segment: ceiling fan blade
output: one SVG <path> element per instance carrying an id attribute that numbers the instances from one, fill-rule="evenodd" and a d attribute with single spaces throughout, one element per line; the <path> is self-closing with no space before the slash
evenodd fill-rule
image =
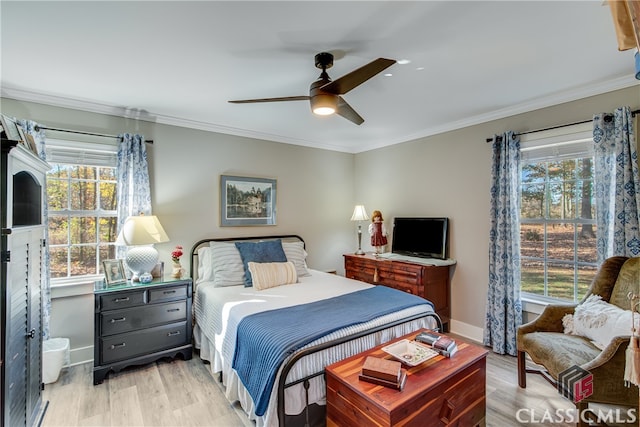
<path id="1" fill-rule="evenodd" d="M 363 83 L 397 62 L 395 60 L 383 58 L 379 58 L 321 87 L 321 90 L 330 93 L 341 95 L 346 93 Z"/>
<path id="2" fill-rule="evenodd" d="M 338 103 L 336 113 L 357 125 L 363 124 L 364 120 L 342 97 L 338 96 Z"/>
<path id="3" fill-rule="evenodd" d="M 237 100 L 227 101 L 230 103 L 238 103 L 236 104 L 245 103 L 253 103 L 270 102 L 293 101 L 302 101 L 302 100 L 306 101 L 310 100 L 310 96 L 293 96 L 291 97 L 265 98 L 259 99 Z"/>

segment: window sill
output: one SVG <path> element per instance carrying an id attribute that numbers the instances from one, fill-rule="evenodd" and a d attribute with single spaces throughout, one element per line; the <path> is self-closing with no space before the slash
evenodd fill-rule
<path id="1" fill-rule="evenodd" d="M 537 314 L 541 314 L 545 307 L 550 304 L 568 304 L 572 303 L 569 301 L 546 297 L 530 294 L 526 294 L 521 297 L 522 305 L 522 311 Z"/>
<path id="2" fill-rule="evenodd" d="M 103 279 L 103 275 L 91 275 L 78 278 L 54 279 L 51 284 L 51 299 L 87 295 L 92 295 L 94 288 L 94 282 Z"/>

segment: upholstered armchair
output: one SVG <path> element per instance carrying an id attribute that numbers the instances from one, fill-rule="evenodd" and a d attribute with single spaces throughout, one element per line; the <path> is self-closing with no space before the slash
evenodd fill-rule
<path id="1" fill-rule="evenodd" d="M 590 339 L 576 335 L 565 334 L 562 320 L 565 315 L 574 313 L 577 304 L 556 304 L 547 306 L 537 319 L 520 327 L 517 333 L 518 384 L 522 388 L 526 388 L 526 372 L 534 372 L 542 375 L 551 383 L 557 387 L 558 374 L 575 365 L 577 365 L 593 374 L 593 393 L 576 404 L 577 408 L 582 410 L 587 409 L 589 402 L 632 406 L 637 407 L 639 399 L 637 386 L 626 387 L 624 383 L 625 353 L 631 334 L 631 323 L 627 335 L 614 337 L 612 341 L 602 350 L 592 343 Z M 605 261 L 597 273 L 585 297 L 579 304 L 583 303 L 590 295 L 600 295 L 602 299 L 625 310 L 630 310 L 629 300 L 627 296 L 629 292 L 638 293 L 640 269 L 640 258 L 612 257 Z M 526 352 L 535 363 L 543 366 L 545 370 L 526 368 Z"/>

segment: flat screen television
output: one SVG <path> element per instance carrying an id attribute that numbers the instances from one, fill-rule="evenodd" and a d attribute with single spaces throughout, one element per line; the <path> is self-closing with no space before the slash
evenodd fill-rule
<path id="1" fill-rule="evenodd" d="M 408 217 L 396 217 L 394 220 L 392 238 L 392 252 L 402 255 L 430 258 L 444 259 L 448 259 L 448 218 Z"/>

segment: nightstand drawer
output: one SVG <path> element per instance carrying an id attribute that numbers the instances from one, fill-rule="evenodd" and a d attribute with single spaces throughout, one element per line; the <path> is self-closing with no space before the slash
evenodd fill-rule
<path id="1" fill-rule="evenodd" d="M 182 320 L 186 320 L 187 316 L 186 309 L 186 301 L 178 301 L 180 302 L 147 306 L 121 310 L 117 310 L 101 313 L 101 332 L 102 336 L 106 336 L 131 331 L 165 323 L 170 323 Z"/>
<path id="2" fill-rule="evenodd" d="M 101 310 L 108 310 L 125 308 L 145 304 L 146 302 L 146 291 L 141 289 L 141 290 L 133 292 L 121 292 L 110 294 L 100 296 L 100 304 Z"/>
<path id="3" fill-rule="evenodd" d="M 179 322 L 177 323 L 160 326 L 124 334 L 116 335 L 101 339 L 102 353 L 102 364 L 110 363 L 140 355 L 146 355 L 153 352 L 182 345 L 188 344 L 187 326 L 187 322 Z"/>
<path id="4" fill-rule="evenodd" d="M 186 299 L 187 295 L 187 285 L 180 285 L 182 286 L 169 287 L 165 287 L 157 289 L 153 289 L 149 291 L 149 303 L 153 303 L 183 299 Z"/>

